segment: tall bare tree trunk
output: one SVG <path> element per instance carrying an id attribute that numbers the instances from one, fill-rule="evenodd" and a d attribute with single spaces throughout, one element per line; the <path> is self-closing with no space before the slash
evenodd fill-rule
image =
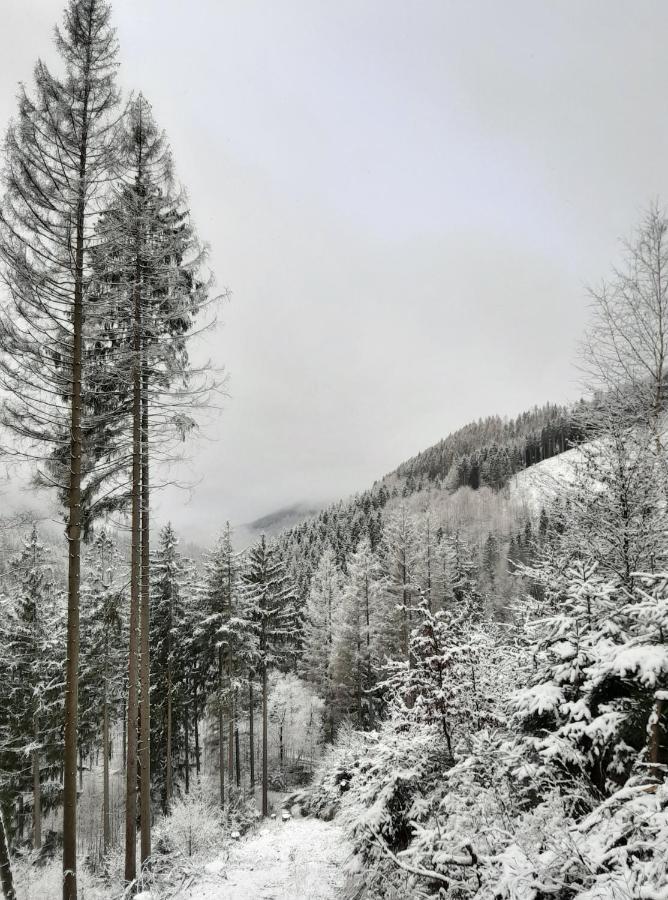
<path id="1" fill-rule="evenodd" d="M 8 844 L 2 815 L 0 812 L 0 882 L 5 900 L 17 900 L 13 882 Z"/>
<path id="2" fill-rule="evenodd" d="M 141 709 L 140 788 L 141 868 L 148 866 L 151 856 L 151 782 L 150 759 L 150 647 L 149 643 L 150 613 L 150 520 L 149 441 L 148 373 L 146 371 L 145 346 L 143 350 L 142 369 L 141 454 L 141 636 L 140 663 Z"/>
<path id="3" fill-rule="evenodd" d="M 200 751 L 199 726 L 199 709 L 197 673 L 195 673 L 193 691 L 193 712 L 194 716 L 193 727 L 194 727 L 195 763 L 196 774 L 199 778 L 201 768 Z"/>
<path id="4" fill-rule="evenodd" d="M 238 722 L 235 722 L 235 752 L 236 774 L 236 785 L 237 789 L 240 789 L 241 783 L 240 753 L 240 740 Z"/>
<path id="5" fill-rule="evenodd" d="M 141 305 L 140 286 L 141 272 L 138 252 L 134 286 L 133 393 L 131 533 L 131 576 L 129 638 L 126 789 L 125 840 L 125 880 L 129 885 L 136 880 L 137 794 L 138 702 L 137 688 L 138 674 L 138 620 L 140 596 L 141 566 L 141 372 L 140 365 L 141 343 Z"/>
<path id="6" fill-rule="evenodd" d="M 370 605 L 368 577 L 365 581 L 365 617 L 366 633 L 367 675 L 367 689 L 371 689 L 372 679 L 371 654 L 370 645 Z M 373 725 L 374 717 L 374 709 L 372 697 L 369 694 L 368 698 L 369 720 L 369 725 Z"/>
<path id="7" fill-rule="evenodd" d="M 249 747 L 250 787 L 251 793 L 254 793 L 255 787 L 255 758 L 254 735 L 254 694 L 252 676 L 249 680 Z"/>
<path id="8" fill-rule="evenodd" d="M 108 705 L 105 686 L 105 693 L 103 707 L 103 849 L 106 854 L 111 844 L 110 809 L 109 757 L 109 716 Z"/>
<path id="9" fill-rule="evenodd" d="M 24 825 L 25 821 L 24 798 L 22 792 L 18 797 L 16 814 L 17 818 L 17 826 L 19 841 L 23 843 L 24 837 Z"/>
<path id="10" fill-rule="evenodd" d="M 38 850 L 42 847 L 41 830 L 41 793 L 40 772 L 39 753 L 36 749 L 32 754 L 33 795 L 33 849 Z M 35 736 L 37 740 L 37 733 Z"/>
<path id="11" fill-rule="evenodd" d="M 189 691 L 189 680 L 186 676 L 185 685 L 185 696 L 186 700 L 183 705 L 184 715 L 184 736 L 185 758 L 185 790 L 186 796 L 189 792 L 190 786 L 190 745 L 189 716 L 187 699 Z"/>
<path id="12" fill-rule="evenodd" d="M 219 774 L 220 805 L 223 810 L 225 799 L 225 767 L 224 744 L 223 696 L 223 669 L 222 646 L 218 652 L 218 712 Z"/>
<path id="13" fill-rule="evenodd" d="M 265 818 L 268 814 L 268 696 L 267 667 L 265 659 L 263 660 L 262 669 L 262 814 Z"/>
<path id="14" fill-rule="evenodd" d="M 233 701 L 230 693 L 228 704 L 228 753 L 227 757 L 228 779 L 228 792 L 230 795 L 234 779 L 234 740 Z"/>
<path id="15" fill-rule="evenodd" d="M 77 894 L 77 779 L 79 632 L 79 614 L 81 551 L 82 418 L 83 279 L 84 275 L 84 228 L 87 161 L 87 118 L 84 114 L 79 162 L 79 193 L 76 212 L 76 234 L 72 353 L 71 407 L 70 420 L 70 477 L 69 481 L 67 534 L 68 542 L 68 584 L 67 653 L 65 691 L 63 822 L 63 900 L 76 900 Z M 86 77 L 84 111 L 88 108 L 89 85 Z"/>
<path id="16" fill-rule="evenodd" d="M 126 686 L 124 683 L 124 695 L 122 703 L 122 759 L 123 771 L 125 771 L 127 755 L 127 705 L 125 696 L 126 690 Z"/>
<path id="17" fill-rule="evenodd" d="M 665 776 L 665 765 L 668 760 L 666 750 L 666 737 L 662 721 L 664 709 L 664 700 L 656 696 L 652 711 L 652 717 L 649 732 L 649 754 L 650 770 L 653 776 L 661 781 Z"/>
<path id="18" fill-rule="evenodd" d="M 172 675 L 171 652 L 171 641 L 168 653 L 167 676 L 167 696 L 166 751 L 165 792 L 165 811 L 169 811 L 173 790 L 172 753 Z"/>

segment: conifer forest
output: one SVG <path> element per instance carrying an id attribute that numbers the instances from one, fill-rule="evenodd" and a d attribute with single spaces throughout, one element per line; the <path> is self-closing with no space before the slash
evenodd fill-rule
<path id="1" fill-rule="evenodd" d="M 9 0 L 0 21 L 29 24 L 7 60 L 22 77 L 3 77 L 0 215 L 0 884 L 4 900 L 255 900 L 668 900 L 668 211 L 660 201 L 668 134 L 654 108 L 662 76 L 660 4 L 621 2 L 615 11 L 587 0 L 578 9 L 584 36 L 596 16 L 607 26 L 592 60 L 579 40 L 573 4 L 507 0 L 516 58 L 476 26 L 476 14 L 501 23 L 506 4 L 306 3 L 141 4 L 124 0 L 60 0 L 66 6 Z M 493 168 L 494 192 L 462 188 L 472 212 L 437 233 L 426 205 L 439 186 L 420 180 L 447 142 L 428 98 L 462 91 L 446 126 L 471 138 L 452 185 L 470 169 L 486 182 L 481 121 L 499 129 L 494 151 L 516 160 L 512 173 Z M 520 226 L 525 177 L 538 210 L 549 190 L 531 174 L 538 158 L 555 179 L 571 157 L 581 169 L 553 202 L 569 228 Z M 427 79 L 449 28 L 448 47 L 496 47 L 465 84 Z M 269 159 L 285 175 L 281 191 L 320 176 L 336 214 L 323 225 L 306 187 L 289 215 L 274 218 L 279 189 L 260 173 Z M 267 136 L 260 152 L 226 123 L 226 101 L 259 88 L 271 99 L 263 109 L 229 108 Z M 377 195 L 377 235 L 355 251 L 338 240 L 336 228 L 360 236 L 371 199 L 344 185 L 388 177 Z M 657 132 L 628 125 L 618 151 L 601 136 L 599 165 L 588 167 L 588 140 L 636 107 Z M 199 81 L 256 29 L 246 68 L 230 86 Z M 393 140 L 381 139 L 385 108 L 359 113 L 369 80 L 381 97 L 384 66 L 402 68 L 388 104 Z M 256 319 L 244 319 L 244 278 L 251 269 L 262 288 Z M 496 75 L 514 85 L 527 107 L 493 105 Z M 238 229 L 248 244 L 246 269 L 218 242 Z M 226 347 L 256 345 L 259 367 L 236 366 Z M 505 261 L 514 227 L 521 230 L 527 260 Z M 460 294 L 437 284 L 440 272 L 465 271 Z M 595 69 L 604 47 L 620 78 L 619 86 Z M 205 205 L 219 178 L 231 197 Z M 307 107 L 333 113 L 328 128 L 306 114 Z M 296 93 L 291 71 L 318 73 Z M 279 45 L 291 31 L 303 57 Z M 556 263 L 577 282 L 566 290 Z M 189 19 L 202 51 L 192 51 Z M 216 32 L 231 30 L 216 52 Z"/>

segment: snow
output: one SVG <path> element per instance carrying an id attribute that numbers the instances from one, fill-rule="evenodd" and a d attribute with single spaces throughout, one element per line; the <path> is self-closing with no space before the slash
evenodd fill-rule
<path id="1" fill-rule="evenodd" d="M 316 819 L 294 818 L 288 822 L 274 821 L 269 822 L 240 842 L 230 845 L 228 854 L 207 864 L 202 874 L 183 896 L 183 900 L 256 900 L 330 900 L 341 896 L 344 883 L 343 865 L 350 851 L 343 840 L 340 827 Z"/>
<path id="2" fill-rule="evenodd" d="M 524 503 L 534 512 L 538 512 L 546 502 L 562 493 L 564 484 L 571 484 L 575 479 L 578 464 L 582 462 L 582 451 L 578 448 L 574 448 L 558 455 L 542 461 L 516 473 L 509 482 L 509 491 L 511 498 Z"/>
<path id="3" fill-rule="evenodd" d="M 657 683 L 657 679 L 668 670 L 668 648 L 662 645 L 627 647 L 616 654 L 613 663 L 614 670 L 623 678 L 633 673 L 644 685 L 653 686 Z"/>

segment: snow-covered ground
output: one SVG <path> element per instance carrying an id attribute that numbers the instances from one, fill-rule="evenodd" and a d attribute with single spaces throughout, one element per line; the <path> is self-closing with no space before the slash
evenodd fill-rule
<path id="1" fill-rule="evenodd" d="M 284 823 L 280 819 L 268 822 L 242 840 L 233 843 L 225 853 L 209 862 L 195 882 L 179 895 L 184 900 L 288 900 L 332 900 L 341 896 L 345 880 L 343 867 L 348 851 L 340 830 L 336 825 L 309 818 L 296 818 Z"/>
<path id="2" fill-rule="evenodd" d="M 516 473 L 511 479 L 509 485 L 509 493 L 512 500 L 521 502 L 526 504 L 531 512 L 536 513 L 550 500 L 562 493 L 564 484 L 571 483 L 574 479 L 578 464 L 582 463 L 582 453 L 580 449 L 574 448 L 549 459 L 542 461 Z"/>

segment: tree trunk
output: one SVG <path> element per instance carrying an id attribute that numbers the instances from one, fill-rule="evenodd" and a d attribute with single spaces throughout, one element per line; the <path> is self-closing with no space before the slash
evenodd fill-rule
<path id="1" fill-rule="evenodd" d="M 189 730 L 189 722 L 188 705 L 187 701 L 183 704 L 184 712 L 184 734 L 185 756 L 185 793 L 188 794 L 190 787 L 190 766 L 189 743 L 190 739 Z M 185 691 L 185 695 L 187 699 L 189 689 L 188 678 L 186 678 Z"/>
<path id="2" fill-rule="evenodd" d="M 171 645 L 168 651 L 167 678 L 167 702 L 166 743 L 165 799 L 165 812 L 169 812 L 170 805 L 173 792 L 172 753 L 172 675 L 171 652 Z"/>
<path id="3" fill-rule="evenodd" d="M 0 882 L 5 900 L 16 900 L 16 894 L 14 889 L 7 837 L 1 812 L 0 814 Z"/>
<path id="4" fill-rule="evenodd" d="M 17 829 L 19 841 L 23 843 L 24 837 L 24 825 L 25 819 L 24 802 L 24 798 L 21 792 L 18 797 L 17 808 Z"/>
<path id="5" fill-rule="evenodd" d="M 108 705 L 106 697 L 106 686 L 105 688 L 105 697 L 103 707 L 103 848 L 105 855 L 109 848 L 111 841 L 110 812 L 110 793 L 109 770 L 109 718 Z"/>
<path id="6" fill-rule="evenodd" d="M 263 661 L 262 670 L 262 814 L 265 818 L 268 814 L 268 697 L 267 668 L 266 661 Z"/>
<path id="7" fill-rule="evenodd" d="M 372 680 L 371 655 L 370 644 L 370 613 L 369 590 L 368 581 L 365 581 L 365 620 L 366 628 L 367 682 L 366 686 L 367 690 L 371 690 Z M 367 699 L 368 700 L 369 720 L 369 726 L 373 726 L 374 716 L 374 708 L 372 698 L 370 694 Z"/>
<path id="8" fill-rule="evenodd" d="M 665 736 L 663 724 L 664 704 L 664 700 L 660 697 L 656 697 L 652 711 L 649 730 L 649 741 L 648 754 L 650 765 L 650 771 L 653 777 L 660 781 L 665 777 L 665 765 L 668 761 L 665 744 Z"/>
<path id="9" fill-rule="evenodd" d="M 228 754 L 227 758 L 228 778 L 228 793 L 231 793 L 234 777 L 234 732 L 233 709 L 233 702 L 231 696 L 228 702 Z"/>
<path id="10" fill-rule="evenodd" d="M 124 695 L 122 703 L 122 758 L 123 772 L 125 770 L 127 755 L 127 709 L 125 696 L 126 690 L 126 686 L 124 683 Z"/>
<path id="11" fill-rule="evenodd" d="M 143 350 L 142 369 L 141 450 L 141 607 L 140 611 L 141 631 L 140 666 L 141 708 L 140 785 L 141 868 L 148 866 L 151 855 L 151 784 L 150 761 L 150 600 L 150 510 L 149 459 L 148 436 L 149 420 L 148 397 L 148 376 L 146 369 L 145 346 Z"/>
<path id="12" fill-rule="evenodd" d="M 137 787 L 138 707 L 137 682 L 138 656 L 137 638 L 141 572 L 141 373 L 140 369 L 141 335 L 140 331 L 141 313 L 140 281 L 141 274 L 138 254 L 134 285 L 133 390 L 131 534 L 131 574 L 129 638 L 127 740 L 125 843 L 125 880 L 128 885 L 136 880 Z"/>
<path id="13" fill-rule="evenodd" d="M 235 750 L 236 772 L 236 785 L 237 789 L 240 789 L 241 783 L 240 754 L 240 744 L 238 723 L 235 723 Z"/>
<path id="14" fill-rule="evenodd" d="M 199 730 L 199 714 L 198 701 L 198 689 L 197 676 L 195 674 L 193 703 L 194 723 L 195 759 L 196 774 L 199 778 L 200 772 L 200 753 Z"/>
<path id="15" fill-rule="evenodd" d="M 222 648 L 219 648 L 218 655 L 218 712 L 219 772 L 220 805 L 222 810 L 224 808 L 225 796 L 225 766 L 224 743 L 223 699 L 223 669 Z"/>
<path id="16" fill-rule="evenodd" d="M 250 777 L 250 787 L 251 793 L 254 793 L 255 787 L 255 774 L 254 721 L 254 695 L 252 677 L 249 681 L 249 725 Z"/>
<path id="17" fill-rule="evenodd" d="M 67 528 L 68 548 L 68 582 L 67 653 L 65 687 L 63 821 L 63 900 L 76 900 L 77 894 L 77 772 L 79 636 L 79 612 L 81 553 L 82 411 L 82 376 L 83 292 L 85 188 L 87 141 L 87 126 L 85 118 L 79 164 L 80 186 L 76 212 L 76 235 L 72 354 L 71 408 L 70 419 L 70 469 Z"/>
<path id="18" fill-rule="evenodd" d="M 38 850 L 42 847 L 41 832 L 41 791 L 40 774 L 39 753 L 36 749 L 32 754 L 33 793 L 33 849 Z"/>

